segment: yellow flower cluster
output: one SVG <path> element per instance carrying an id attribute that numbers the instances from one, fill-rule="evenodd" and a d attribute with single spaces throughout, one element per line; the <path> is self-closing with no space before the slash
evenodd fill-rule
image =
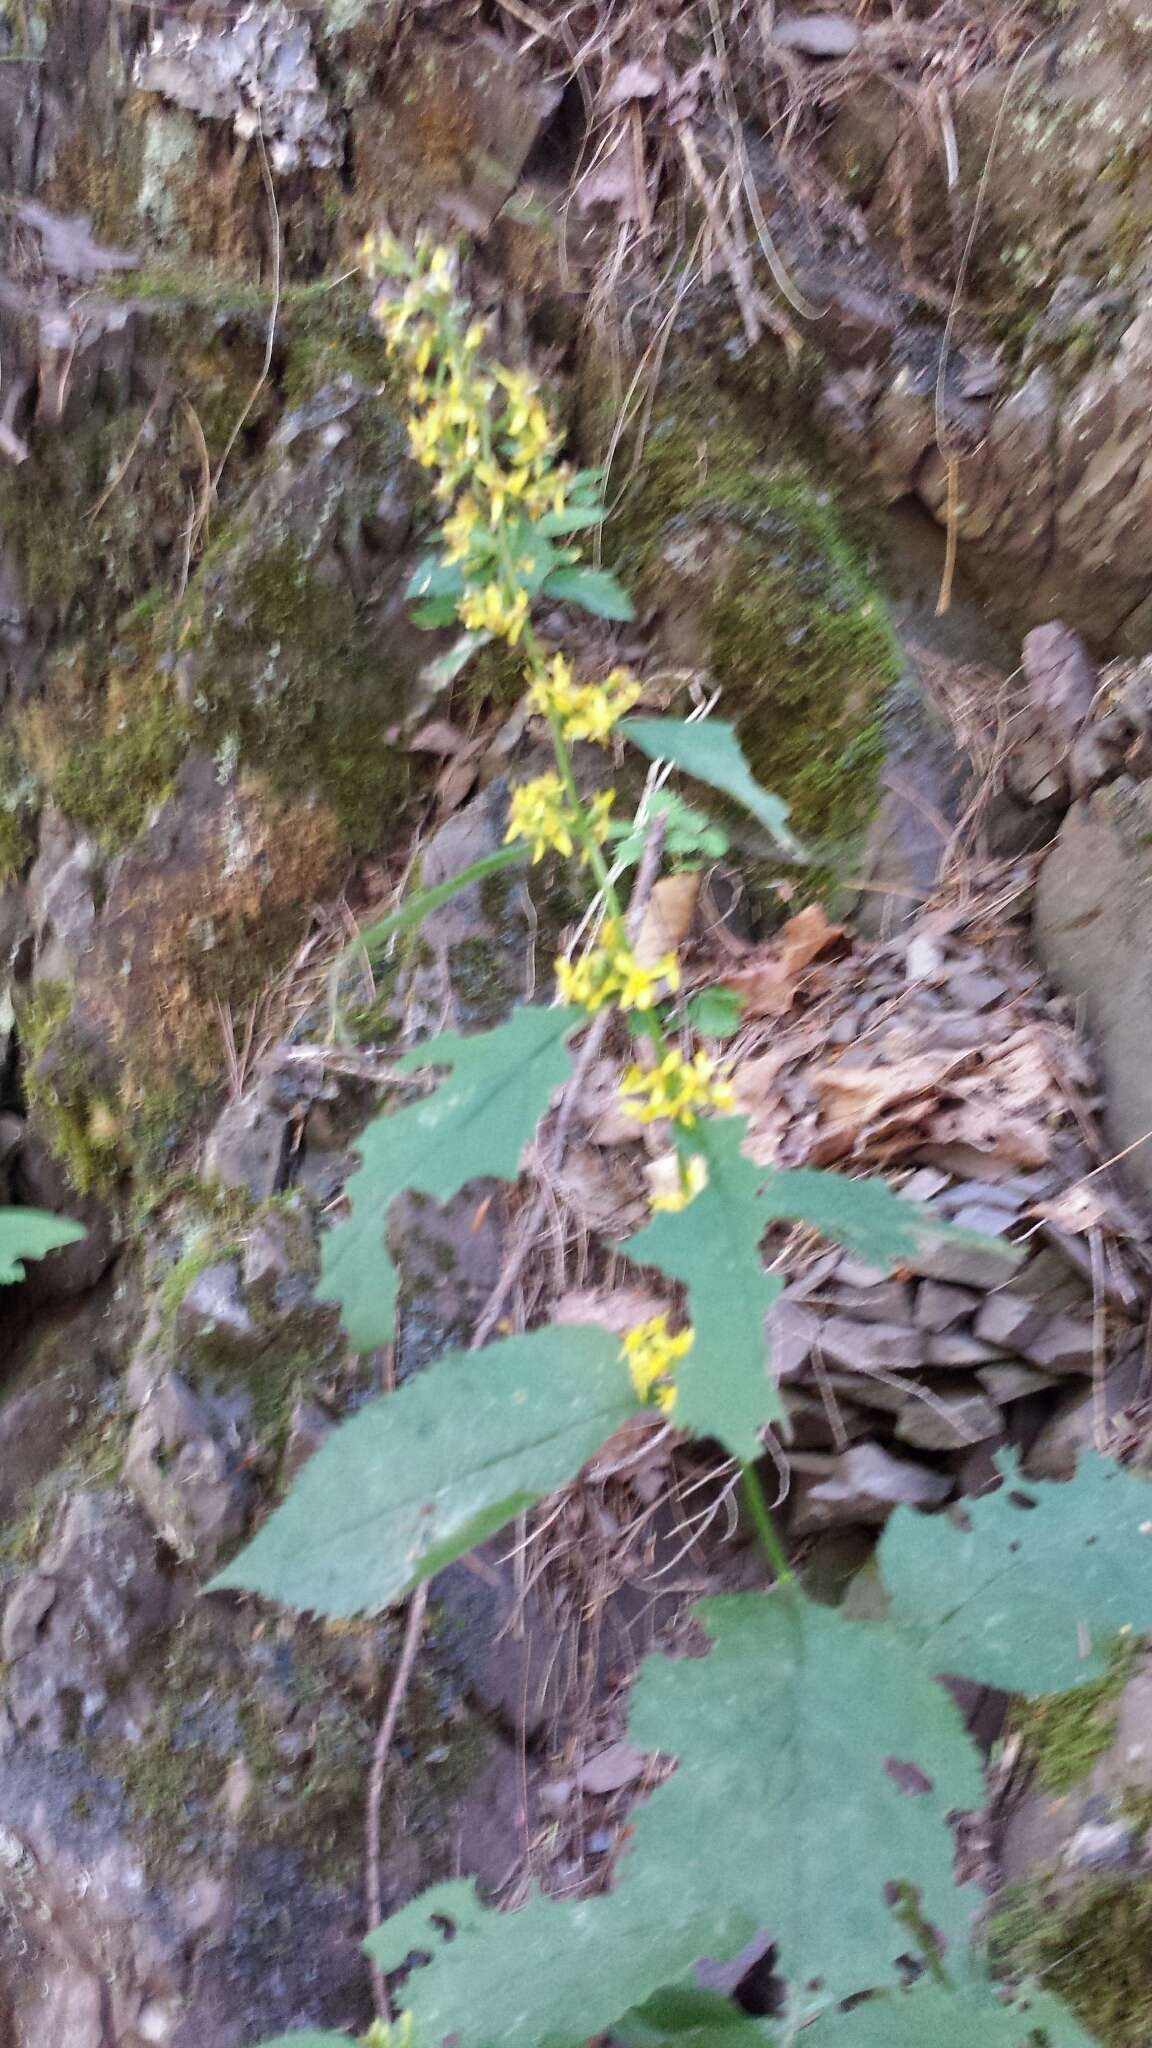
<path id="1" fill-rule="evenodd" d="M 638 963 L 619 920 L 606 919 L 601 931 L 599 944 L 574 962 L 558 958 L 555 968 L 559 993 L 564 1002 L 576 1004 L 594 1013 L 613 998 L 622 1010 L 646 1011 L 652 1008 L 664 990 L 676 991 L 680 982 L 679 964 L 675 953 L 670 953 L 648 966 Z"/>
<path id="2" fill-rule="evenodd" d="M 716 1079 L 716 1063 L 702 1051 L 689 1060 L 675 1048 L 655 1066 L 647 1071 L 634 1064 L 626 1071 L 620 1085 L 626 1111 L 644 1123 L 667 1119 L 689 1128 L 694 1127 L 702 1110 L 730 1111 L 735 1103 L 730 1083 Z"/>
<path id="3" fill-rule="evenodd" d="M 708 1185 L 709 1177 L 707 1163 L 703 1156 L 696 1154 L 688 1158 L 676 1157 L 676 1182 L 649 1194 L 650 1207 L 654 1211 L 677 1213 L 687 1208 Z"/>
<path id="4" fill-rule="evenodd" d="M 694 1346 L 694 1330 L 690 1327 L 674 1337 L 668 1332 L 667 1315 L 662 1313 L 631 1329 L 625 1336 L 621 1354 L 628 1364 L 633 1387 L 641 1401 L 653 1400 L 667 1414 L 676 1403 L 675 1368 Z"/>
<path id="5" fill-rule="evenodd" d="M 513 560 L 507 537 L 523 534 L 525 523 L 565 513 L 576 481 L 568 467 L 559 463 L 560 436 L 553 431 L 539 385 L 528 373 L 499 366 L 484 369 L 479 359 L 486 331 L 456 295 L 452 259 L 446 250 L 419 244 L 413 253 L 389 236 L 379 236 L 368 242 L 363 253 L 370 271 L 388 279 L 373 307 L 390 355 L 408 372 L 409 440 L 415 461 L 435 474 L 434 494 L 451 509 L 444 523 L 445 565 L 461 567 L 467 587 L 458 610 L 465 626 L 517 644 L 527 623 L 529 599 L 521 578 L 531 576 L 532 560 Z"/>
<path id="6" fill-rule="evenodd" d="M 565 858 L 572 856 L 577 835 L 577 815 L 559 775 L 549 772 L 516 788 L 511 795 L 506 843 L 521 839 L 530 843 L 533 863 L 549 851 L 555 851 Z M 614 791 L 608 790 L 595 796 L 585 808 L 587 825 L 597 845 L 602 845 L 608 835 Z M 587 848 L 582 850 L 582 859 L 587 860 Z"/>
<path id="7" fill-rule="evenodd" d="M 528 694 L 529 707 L 542 715 L 556 718 L 566 739 L 572 742 L 583 739 L 605 744 L 618 720 L 638 701 L 641 685 L 623 668 L 613 669 L 601 684 L 578 684 L 574 681 L 572 667 L 563 655 L 557 653 L 545 670 L 534 679 Z"/>

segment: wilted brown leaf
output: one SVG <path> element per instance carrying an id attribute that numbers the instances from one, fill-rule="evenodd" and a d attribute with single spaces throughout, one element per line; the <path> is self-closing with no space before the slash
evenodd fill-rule
<path id="1" fill-rule="evenodd" d="M 572 1289 L 559 1298 L 552 1309 L 552 1321 L 557 1324 L 574 1325 L 592 1325 L 622 1336 L 629 1330 L 663 1312 L 668 1304 L 652 1291 L 638 1286 L 626 1286 L 609 1290 L 589 1289 Z"/>
<path id="2" fill-rule="evenodd" d="M 676 951 L 691 929 L 699 897 L 701 881 L 699 873 L 666 875 L 655 883 L 633 946 L 635 957 L 642 966 L 650 967 L 667 954 Z"/>
<path id="3" fill-rule="evenodd" d="M 968 1055 L 940 1049 L 883 1066 L 862 1067 L 839 1063 L 816 1070 L 811 1079 L 820 1097 L 827 1122 L 833 1130 L 857 1136 L 900 1105 L 906 1120 L 909 1108 L 914 1103 L 923 1108 L 925 1120 L 933 1108 L 944 1080 Z"/>
<path id="4" fill-rule="evenodd" d="M 746 1017 L 783 1016 L 791 1009 L 806 969 L 844 937 L 844 927 L 829 923 L 820 904 L 811 904 L 788 920 L 773 942 L 725 977 L 723 985 L 743 997 Z"/>

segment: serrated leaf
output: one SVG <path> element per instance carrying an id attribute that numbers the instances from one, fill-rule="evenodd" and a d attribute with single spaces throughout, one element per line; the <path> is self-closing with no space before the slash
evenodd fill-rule
<path id="1" fill-rule="evenodd" d="M 929 1243 L 947 1238 L 953 1242 L 973 1244 L 1004 1254 L 1005 1278 L 1020 1255 L 1001 1241 L 951 1229 L 919 1205 L 902 1199 L 880 1178 L 851 1179 L 836 1172 L 802 1168 L 773 1171 L 765 1179 L 760 1201 L 763 1220 L 803 1221 L 832 1241 L 847 1247 L 871 1264 L 890 1267 L 921 1254 Z"/>
<path id="2" fill-rule="evenodd" d="M 617 1336 L 600 1329 L 560 1326 L 509 1339 L 474 1353 L 450 1353 L 392 1394 L 374 1401 L 338 1427 L 306 1464 L 288 1495 L 252 1540 L 212 1583 L 212 1588 L 255 1591 L 303 1611 L 345 1617 L 382 1610 L 570 1478 L 637 1407 Z"/>
<path id="3" fill-rule="evenodd" d="M 771 1371 L 764 1317 L 783 1286 L 779 1276 L 762 1271 L 758 1246 L 765 1225 L 755 1199 L 764 1173 L 740 1151 L 747 1124 L 740 1118 L 705 1119 L 685 1140 L 685 1150 L 704 1156 L 709 1182 L 686 1210 L 662 1214 L 621 1246 L 629 1257 L 686 1283 L 696 1343 L 677 1371 L 676 1423 L 698 1435 L 717 1437 L 734 1456 L 748 1463 L 762 1453 L 761 1432 L 767 1423 L 784 1417 L 783 1403 Z"/>
<path id="4" fill-rule="evenodd" d="M 996 2001 L 989 1986 L 987 1997 L 979 1998 L 930 1984 L 922 1984 L 909 1991 L 866 2000 L 848 2012 L 824 2015 L 802 2033 L 801 2042 L 814 2048 L 1030 2048 L 1042 2039 L 1046 2048 L 1094 2048 L 1094 2038 L 1086 2034 L 1060 2000 L 1045 1992 L 1031 1990 L 1019 1993 L 1010 2006 Z M 731 2048 L 744 2048 L 734 2041 Z"/>
<path id="5" fill-rule="evenodd" d="M 371 960 L 376 959 L 384 946 L 395 934 L 422 922 L 431 913 L 464 889 L 502 870 L 526 863 L 529 849 L 522 841 L 500 848 L 482 857 L 443 883 L 414 893 L 403 901 L 395 911 L 359 933 L 342 952 L 337 963 L 337 973 L 358 955 L 366 955 Z"/>
<path id="6" fill-rule="evenodd" d="M 789 807 L 781 798 L 763 789 L 752 775 L 733 727 L 725 721 L 711 718 L 688 722 L 675 719 L 635 718 L 622 721 L 619 730 L 653 760 L 668 760 L 685 773 L 731 797 L 760 822 L 795 861 L 805 859 L 804 850 L 788 826 Z"/>
<path id="7" fill-rule="evenodd" d="M 632 1818 L 635 1865 L 739 1905 L 778 1941 L 781 1972 L 795 1983 L 818 1977 L 828 1998 L 840 1998 L 896 1975 L 896 1958 L 910 1946 L 910 1934 L 886 1904 L 886 1886 L 899 1883 L 916 1889 L 921 1913 L 950 1943 L 964 1943 L 975 1906 L 972 1893 L 955 1887 L 948 1813 L 980 1805 L 981 1772 L 958 1710 L 943 1687 L 929 1678 L 898 1631 L 887 1624 L 852 1624 L 794 1591 L 710 1599 L 694 1610 L 715 1643 L 706 1659 L 647 1658 L 633 1692 L 628 1739 L 639 1747 L 673 1752 L 680 1768 Z M 887 1766 L 894 1761 L 916 1764 L 928 1789 L 910 1797 Z"/>
<path id="8" fill-rule="evenodd" d="M 583 567 L 555 569 L 543 585 L 543 594 L 561 601 L 575 603 L 595 616 L 614 621 L 630 621 L 635 614 L 631 599 L 615 577 L 608 571 Z"/>
<path id="9" fill-rule="evenodd" d="M 679 1769 L 632 1815 L 630 1844 L 612 1894 L 571 1902 L 535 1897 L 515 1914 L 484 1913 L 465 1886 L 439 1886 L 374 1932 L 365 1946 L 384 1970 L 396 1967 L 416 1950 L 430 1955 L 430 1966 L 411 1973 L 403 1993 L 425 2048 L 454 2036 L 460 2048 L 574 2048 L 661 1989 L 685 1980 L 698 1956 L 730 1956 L 766 1926 L 779 1937 L 784 1971 L 800 1982 L 818 1975 L 827 1996 L 837 1999 L 898 1975 L 897 1960 L 913 1943 L 907 1926 L 885 1903 L 889 1883 L 914 1887 L 924 1916 L 954 1943 L 964 1940 L 977 1901 L 952 1883 L 953 1843 L 946 1815 L 980 1803 L 982 1778 L 958 1711 L 944 1688 L 928 1679 L 895 1629 L 851 1624 L 793 1593 L 727 1595 L 695 1610 L 714 1641 L 707 1658 L 648 1657 L 633 1690 L 629 1740 L 679 1757 Z M 914 1798 L 899 1790 L 891 1760 L 917 1762 L 930 1787 Z M 436 1915 L 457 1923 L 448 1942 L 433 1930 Z"/>
<path id="10" fill-rule="evenodd" d="M 319 1298 L 339 1305 L 343 1326 L 355 1348 L 368 1350 L 391 1339 L 394 1326 L 396 1275 L 385 1241 L 389 1206 L 407 1189 L 446 1201 L 472 1178 L 516 1176 L 522 1151 L 570 1066 L 564 1040 L 586 1017 L 578 1009 L 521 1007 L 496 1030 L 467 1038 L 447 1033 L 414 1050 L 398 1063 L 403 1070 L 445 1066 L 451 1073 L 429 1096 L 370 1124 L 357 1144 L 362 1163 L 345 1185 L 352 1212 L 324 1238 Z"/>
<path id="11" fill-rule="evenodd" d="M 84 1226 L 69 1218 L 25 1208 L 0 1208 L 0 1285 L 14 1284 L 26 1278 L 24 1260 L 41 1258 L 50 1252 L 81 1240 L 87 1235 Z"/>
<path id="12" fill-rule="evenodd" d="M 739 1029 L 743 1019 L 744 1005 L 740 996 L 734 992 L 717 987 L 706 989 L 690 999 L 686 1006 L 686 1016 L 693 1030 L 702 1036 L 723 1039 L 733 1036 Z"/>
<path id="13" fill-rule="evenodd" d="M 736 1953 L 756 1931 L 745 1915 L 710 1901 L 686 1904 L 681 1872 L 635 1895 L 625 1891 L 562 1903 L 536 1893 L 513 1914 L 482 1908 L 472 1886 L 453 1881 L 430 1889 L 368 1936 L 364 1948 L 385 1972 L 395 1969 L 414 1953 L 430 1956 L 430 1967 L 411 1971 L 403 1991 L 421 2048 L 437 2048 L 449 2034 L 458 2048 L 574 2048 L 609 2027 L 618 2015 L 679 1975 L 687 1976 L 697 1955 Z M 437 1921 L 452 1923 L 454 1937 L 446 1942 Z"/>
<path id="14" fill-rule="evenodd" d="M 891 1617 L 916 1647 L 921 1667 L 973 1678 L 999 1688 L 1031 1695 L 1065 1691 L 1103 1674 L 1118 1632 L 1129 1629 L 1138 1635 L 1152 1630 L 1152 1486 L 1095 1453 L 1082 1452 L 1074 1479 L 1061 1483 L 1025 1480 L 1010 1452 L 995 1458 L 1005 1483 L 998 1491 L 964 1502 L 963 1527 L 950 1517 L 926 1517 L 901 1507 L 890 1520 L 877 1554 L 880 1571 L 891 1600 Z"/>

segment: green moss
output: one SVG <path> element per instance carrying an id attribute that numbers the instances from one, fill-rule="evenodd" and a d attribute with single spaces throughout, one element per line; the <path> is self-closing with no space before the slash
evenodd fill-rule
<path id="1" fill-rule="evenodd" d="M 843 535 L 830 493 L 787 452 L 770 457 L 731 405 L 690 390 L 675 395 L 653 421 L 636 485 L 605 535 L 618 567 L 643 604 L 661 612 L 668 659 L 708 671 L 724 692 L 717 712 L 734 720 L 757 778 L 791 802 L 796 829 L 831 862 L 854 841 L 875 807 L 883 748 L 881 706 L 899 671 L 895 641 L 883 605 Z"/>
<path id="2" fill-rule="evenodd" d="M 1005 1895 L 1005 1903 L 991 1925 L 991 1938 L 1001 1969 L 1013 1976 L 1036 1978 L 1064 1999 L 1104 2048 L 1146 2048 L 1152 2037 L 1152 1881 L 1118 1878 L 1084 1880 L 1066 1893 L 1041 1880 Z"/>
<path id="3" fill-rule="evenodd" d="M 35 824 L 40 798 L 39 784 L 13 734 L 0 735 L 0 886 L 18 877 L 28 865 L 35 852 L 36 843 Z"/>
<path id="4" fill-rule="evenodd" d="M 204 657 L 197 716 L 209 741 L 217 748 L 233 749 L 281 795 L 296 798 L 309 785 L 335 817 L 351 846 L 364 848 L 377 842 L 394 818 L 408 786 L 406 763 L 383 739 L 383 729 L 394 719 L 406 679 L 390 675 L 387 655 L 343 590 L 320 575 L 298 539 L 287 535 L 265 546 L 259 534 L 243 537 L 235 552 L 221 551 L 218 579 L 209 574 L 199 628 L 191 626 L 187 644 L 198 645 Z"/>
<path id="5" fill-rule="evenodd" d="M 70 1028 L 72 996 L 67 983 L 48 981 L 35 985 L 20 1006 L 17 1023 L 23 1057 L 22 1078 L 27 1107 L 54 1156 L 61 1161 L 76 1192 L 111 1191 L 121 1172 L 123 1131 L 120 1105 L 113 1089 L 96 1085 L 90 1064 L 75 1043 Z"/>
<path id="6" fill-rule="evenodd" d="M 86 702 L 58 729 L 42 773 L 56 805 L 108 851 L 117 851 L 134 838 L 169 792 L 189 746 L 190 723 L 176 699 L 170 679 L 144 663 L 134 678 Z"/>
<path id="7" fill-rule="evenodd" d="M 1021 1703 L 1015 1711 L 1013 1723 L 1042 1785 L 1054 1794 L 1064 1794 L 1088 1776 L 1096 1762 L 1107 1752 L 1113 1739 L 1119 1700 L 1143 1652 L 1142 1640 L 1133 1636 L 1119 1637 L 1111 1655 L 1108 1671 L 1100 1678 L 1061 1694 Z"/>

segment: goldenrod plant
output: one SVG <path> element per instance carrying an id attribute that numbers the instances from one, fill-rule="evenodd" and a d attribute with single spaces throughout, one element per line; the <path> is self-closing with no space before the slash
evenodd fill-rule
<path id="1" fill-rule="evenodd" d="M 326 1234 L 322 1285 L 354 1345 L 369 1350 L 392 1338 L 397 1284 L 386 1245 L 389 1207 L 406 1190 L 445 1200 L 476 1177 L 516 1178 L 524 1148 L 572 1071 L 572 1044 L 620 1015 L 622 1105 L 666 1134 L 675 1162 L 625 1256 L 677 1284 L 666 1309 L 617 1338 L 598 1327 L 546 1327 L 445 1356 L 335 1429 L 249 1545 L 214 1582 L 336 1619 L 383 1611 L 570 1479 L 624 1421 L 654 1408 L 687 1436 L 717 1440 L 743 1468 L 748 1510 L 766 1551 L 770 1589 L 707 1600 L 696 1611 L 713 1647 L 704 1658 L 647 1658 L 631 1692 L 630 1740 L 676 1759 L 676 1769 L 634 1813 L 612 1891 L 572 1901 L 535 1892 L 517 1912 L 495 1912 L 464 1882 L 436 1885 L 373 1931 L 365 1947 L 379 1972 L 403 1972 L 403 2043 L 433 2048 L 572 2048 L 598 2034 L 647 2048 L 885 2048 L 1082 2048 L 1089 2038 L 1053 1996 L 991 1983 L 980 1952 L 980 1895 L 954 1882 L 954 1817 L 982 1801 L 981 1767 L 942 1673 L 1031 1695 L 1077 1687 L 1103 1671 L 1117 1630 L 1152 1628 L 1152 1498 L 1145 1481 L 1089 1456 L 1070 1485 L 1025 1484 L 1005 1454 L 1001 1490 L 966 1504 L 963 1522 L 897 1510 L 878 1548 L 888 1617 L 855 1621 L 806 1597 L 756 1476 L 768 1425 L 787 1432 L 764 1323 L 783 1281 L 763 1268 L 760 1243 L 770 1222 L 796 1220 L 885 1267 L 915 1258 L 941 1227 L 881 1182 L 754 1165 L 715 1042 L 696 1043 L 677 1000 L 677 960 L 640 961 L 605 848 L 637 842 L 607 791 L 586 799 L 573 772 L 572 743 L 627 741 L 746 807 L 796 857 L 784 805 L 755 783 L 727 724 L 632 716 L 640 689 L 625 671 L 589 678 L 536 631 L 536 606 L 564 601 L 617 620 L 631 609 L 615 579 L 583 562 L 579 540 L 605 517 L 596 474 L 570 470 L 537 382 L 489 361 L 486 331 L 458 295 L 450 252 L 381 240 L 371 250 L 384 343 L 409 397 L 411 444 L 442 510 L 438 547 L 414 578 L 419 620 L 461 629 L 448 670 L 497 637 L 522 659 L 528 707 L 550 734 L 554 765 L 512 794 L 506 846 L 456 880 L 401 906 L 372 936 L 381 941 L 483 872 L 550 855 L 570 863 L 597 899 L 584 953 L 556 962 L 556 1001 L 521 1007 L 494 1031 L 441 1035 L 402 1056 L 401 1070 L 440 1076 L 430 1092 L 368 1126 L 343 1217 Z M 698 1957 L 730 1957 L 765 1928 L 774 1935 L 784 2006 L 773 2019 L 755 2020 L 693 1982 Z M 660 821 L 689 850 L 716 828 L 677 797 Z M 266 2048 L 342 2048 L 342 2036 L 300 2032 Z M 378 2026 L 370 2048 L 402 2037 Z"/>

